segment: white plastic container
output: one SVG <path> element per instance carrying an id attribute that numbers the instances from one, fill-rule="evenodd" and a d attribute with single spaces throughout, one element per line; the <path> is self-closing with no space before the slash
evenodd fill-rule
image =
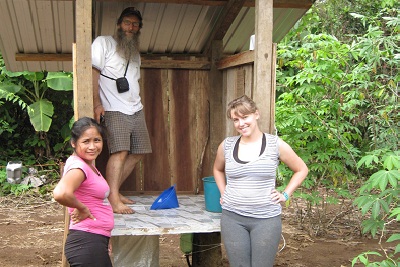
<path id="1" fill-rule="evenodd" d="M 19 183 L 21 182 L 22 170 L 22 162 L 20 161 L 9 161 L 6 168 L 7 172 L 7 182 L 10 183 L 14 184 Z"/>

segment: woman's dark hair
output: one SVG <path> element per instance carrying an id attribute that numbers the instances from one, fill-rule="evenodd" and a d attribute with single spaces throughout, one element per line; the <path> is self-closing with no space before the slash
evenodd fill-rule
<path id="1" fill-rule="evenodd" d="M 95 127 L 102 137 L 102 139 L 105 139 L 105 131 L 102 125 L 98 124 L 93 118 L 85 117 L 83 117 L 74 122 L 74 123 L 71 129 L 71 143 L 75 143 L 81 136 L 86 130 L 92 127 Z"/>

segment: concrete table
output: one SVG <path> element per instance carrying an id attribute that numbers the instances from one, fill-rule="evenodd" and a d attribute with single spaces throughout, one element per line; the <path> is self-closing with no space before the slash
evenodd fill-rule
<path id="1" fill-rule="evenodd" d="M 112 231 L 113 255 L 114 267 L 140 266 L 155 267 L 159 267 L 159 236 L 166 234 L 207 233 L 220 232 L 220 221 L 221 213 L 207 212 L 205 208 L 204 195 L 178 195 L 178 199 L 179 207 L 170 209 L 150 210 L 151 206 L 158 196 L 141 195 L 137 196 L 126 196 L 137 203 L 128 206 L 135 210 L 135 214 L 114 214 L 114 228 Z"/>
<path id="2" fill-rule="evenodd" d="M 114 214 L 115 225 L 111 236 L 130 235 L 154 235 L 171 234 L 194 233 L 203 233 L 220 232 L 220 221 L 221 213 L 209 212 L 205 210 L 204 195 L 178 195 L 179 208 L 155 210 L 149 210 L 152 204 L 158 196 L 139 195 L 141 196 L 130 196 L 129 198 L 137 202 L 129 206 L 135 210 L 134 214 Z"/>

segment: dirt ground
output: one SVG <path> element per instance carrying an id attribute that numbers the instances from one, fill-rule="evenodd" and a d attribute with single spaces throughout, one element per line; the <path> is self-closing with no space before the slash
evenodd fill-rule
<path id="1" fill-rule="evenodd" d="M 47 266 L 61 266 L 61 255 L 64 225 L 63 218 L 63 208 L 53 201 L 40 198 L 39 197 L 0 197 L 0 266 L 4 267 Z M 338 221 L 339 226 L 331 228 L 332 230 L 321 236 L 311 236 L 303 229 L 299 229 L 298 223 L 294 223 L 290 209 L 285 209 L 283 216 L 283 234 L 285 241 L 281 241 L 280 249 L 274 266 L 307 267 L 350 267 L 352 259 L 362 252 L 371 251 L 377 251 L 383 253 L 378 239 L 362 238 L 351 229 L 355 228 Z M 188 266 L 186 259 L 180 249 L 180 240 L 178 235 L 162 235 L 160 239 L 160 267 L 180 267 Z M 224 266 L 229 266 L 223 246 L 222 247 L 222 254 Z M 204 267 L 209 266 L 205 262 Z M 364 266 L 358 264 L 354 266 Z M 394 249 L 389 247 L 385 248 Z"/>

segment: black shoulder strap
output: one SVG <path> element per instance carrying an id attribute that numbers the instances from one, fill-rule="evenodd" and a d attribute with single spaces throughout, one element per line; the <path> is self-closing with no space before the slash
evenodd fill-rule
<path id="1" fill-rule="evenodd" d="M 129 64 L 129 59 L 127 62 L 127 65 L 125 70 L 124 77 L 126 76 L 127 71 Z"/>
<path id="2" fill-rule="evenodd" d="M 116 79 L 105 75 L 101 73 L 100 74 L 100 75 L 107 78 L 112 80 L 116 80 Z M 129 64 L 129 61 L 128 59 L 126 69 L 125 68 L 124 78 L 126 75 Z"/>

